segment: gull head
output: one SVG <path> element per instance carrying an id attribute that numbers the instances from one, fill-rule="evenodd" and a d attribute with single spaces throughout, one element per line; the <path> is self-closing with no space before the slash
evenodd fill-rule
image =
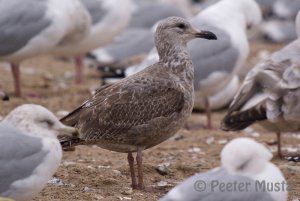
<path id="1" fill-rule="evenodd" d="M 241 7 L 241 11 L 242 11 L 245 17 L 246 25 L 247 29 L 252 29 L 258 27 L 262 21 L 262 12 L 258 4 L 253 0 L 241 0 L 234 2 L 237 3 L 239 2 Z"/>
<path id="2" fill-rule="evenodd" d="M 251 177 L 253 177 L 262 172 L 267 164 L 268 164 L 272 157 L 271 152 L 267 148 L 253 140 L 249 138 L 238 138 L 229 142 L 223 149 L 221 153 L 221 162 L 222 166 L 232 173 L 236 173 Z"/>
<path id="3" fill-rule="evenodd" d="M 174 45 L 178 44 L 180 45 L 184 45 L 184 46 L 191 40 L 197 38 L 202 38 L 210 40 L 216 40 L 217 38 L 215 34 L 209 31 L 199 30 L 198 30 L 191 25 L 188 21 L 183 18 L 177 17 L 169 17 L 165 19 L 160 21 L 157 27 L 155 35 L 155 42 L 157 47 L 165 44 Z"/>
<path id="4" fill-rule="evenodd" d="M 33 104 L 25 104 L 17 107 L 8 114 L 3 121 L 4 122 L 9 124 L 13 126 L 30 135 L 38 137 L 48 137 L 55 138 L 59 135 L 71 135 L 69 136 L 79 135 L 76 129 L 65 125 L 61 123 L 55 115 L 47 109 L 42 106 Z"/>

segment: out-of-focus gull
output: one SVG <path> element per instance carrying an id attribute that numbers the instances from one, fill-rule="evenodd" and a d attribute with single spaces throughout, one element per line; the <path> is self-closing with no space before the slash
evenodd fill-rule
<path id="1" fill-rule="evenodd" d="M 233 130 L 231 131 L 241 130 L 256 122 L 259 123 L 269 130 L 277 133 L 278 147 L 278 155 L 282 158 L 280 134 L 282 132 L 293 132 L 300 131 L 300 46 L 300 40 L 299 38 L 280 50 L 274 53 L 268 58 L 258 63 L 247 75 L 241 87 L 235 97 L 226 115 L 223 120 L 221 128 L 224 130 Z M 300 12 L 299 12 L 296 19 L 298 38 L 300 35 Z"/>
<path id="2" fill-rule="evenodd" d="M 213 30 L 216 34 L 219 40 L 211 44 L 206 42 L 208 41 L 197 39 L 188 44 L 188 49 L 191 55 L 192 60 L 195 67 L 195 77 L 194 81 L 195 93 L 195 101 L 194 108 L 197 109 L 205 107 L 207 114 L 207 127 L 212 129 L 209 97 L 212 97 L 228 86 L 228 84 L 234 84 L 231 79 L 236 79 L 235 75 L 243 66 L 249 54 L 249 44 L 247 38 L 246 31 L 248 26 L 255 26 L 259 24 L 261 20 L 261 14 L 258 4 L 253 0 L 244 0 L 238 1 L 222 0 L 217 3 L 200 12 L 198 15 L 191 19 L 191 23 L 198 27 L 204 27 Z M 151 54 L 143 64 L 139 66 L 127 71 L 126 75 L 136 72 L 144 68 L 146 64 L 156 61 L 157 57 L 153 52 Z M 223 101 L 225 107 L 233 97 L 233 93 L 223 94 L 227 97 L 221 100 Z M 236 84 L 232 89 L 237 89 L 239 83 L 235 82 Z M 229 100 L 228 102 L 224 102 L 225 99 Z"/>
<path id="3" fill-rule="evenodd" d="M 251 201 L 287 201 L 287 183 L 282 173 L 275 165 L 270 162 L 272 155 L 269 150 L 262 145 L 249 138 L 237 138 L 228 143 L 223 149 L 221 153 L 221 167 L 209 171 L 204 173 L 197 174 L 187 179 L 168 192 L 169 193 L 159 201 Z M 281 185 L 277 191 L 266 186 L 270 186 Z"/>
<path id="4" fill-rule="evenodd" d="M 209 97 L 212 97 L 224 89 L 231 81 L 244 65 L 249 53 L 249 45 L 246 32 L 248 27 L 257 26 L 261 21 L 261 12 L 256 2 L 252 0 L 243 0 L 236 2 L 228 0 L 221 0 L 216 4 L 199 13 L 196 17 L 191 20 L 191 23 L 196 25 L 196 27 L 203 27 L 211 29 L 215 32 L 218 38 L 218 43 L 210 44 L 203 40 L 196 40 L 189 44 L 189 49 L 195 68 L 195 77 L 194 81 L 195 93 L 195 101 L 194 108 L 202 107 L 205 106 L 207 115 L 207 127 L 212 128 Z M 229 94 L 225 97 L 231 101 L 232 96 L 228 98 Z M 228 101 L 225 105 L 229 103 Z"/>
<path id="5" fill-rule="evenodd" d="M 283 43 L 290 42 L 296 39 L 297 39 L 297 35 L 295 27 L 295 23 L 294 20 L 287 20 L 271 19 L 273 20 L 268 20 L 264 21 L 261 25 L 261 31 L 265 40 L 278 43 Z"/>
<path id="6" fill-rule="evenodd" d="M 107 66 L 112 68 L 117 66 L 121 68 L 126 68 L 126 66 L 118 66 L 117 63 L 127 63 L 121 61 L 125 61 L 142 54 L 147 54 L 151 50 L 154 45 L 153 32 L 151 29 L 143 28 L 128 28 L 120 34 L 112 43 L 102 48 L 99 48 L 91 52 L 92 55 L 94 55 L 93 62 L 97 67 L 102 66 Z"/>
<path id="7" fill-rule="evenodd" d="M 287 43 L 297 39 L 297 35 L 295 29 L 295 20 L 297 13 L 300 9 L 300 0 L 295 0 L 291 1 L 287 0 L 277 0 L 272 3 L 272 10 L 263 23 L 262 22 L 261 29 L 261 33 L 264 39 L 265 39 L 270 42 L 283 43 Z"/>
<path id="8" fill-rule="evenodd" d="M 277 0 L 273 5 L 273 11 L 276 16 L 282 19 L 291 20 L 295 20 L 295 18 L 297 14 L 300 9 L 300 0 Z"/>
<path id="9" fill-rule="evenodd" d="M 6 1 L 2 0 L 0 4 L 0 60 L 10 62 L 14 80 L 15 93 L 17 96 L 21 96 L 21 89 L 19 65 L 21 61 L 27 58 L 51 52 L 50 51 L 58 44 L 64 45 L 83 38 L 89 25 L 89 15 L 79 0 L 49 0 L 43 1 L 27 0 L 29 1 L 16 0 Z"/>
<path id="10" fill-rule="evenodd" d="M 212 33 L 207 31 L 199 31 L 193 28 L 185 19 L 177 17 L 169 17 L 160 22 L 156 30 L 155 37 L 155 44 L 158 50 L 160 57 L 159 61 L 136 74 L 121 80 L 115 83 L 98 89 L 93 96 L 86 101 L 80 106 L 65 117 L 61 121 L 67 125 L 74 126 L 79 129 L 80 133 L 79 138 L 88 144 L 95 144 L 106 149 L 118 152 L 128 153 L 128 159 L 132 181 L 132 187 L 141 189 L 144 188 L 143 180 L 142 161 L 142 151 L 158 144 L 166 140 L 177 132 L 191 114 L 194 100 L 193 75 L 194 69 L 190 58 L 186 48 L 188 42 L 196 37 L 216 40 L 216 36 Z M 136 181 L 132 152 L 137 152 L 138 180 L 138 184 Z M 69 143 L 65 138 L 62 144 Z"/>
<path id="11" fill-rule="evenodd" d="M 86 8 L 91 16 L 92 22 L 89 32 L 83 39 L 68 45 L 64 45 L 58 46 L 52 53 L 55 55 L 71 56 L 75 56 L 76 70 L 76 83 L 83 83 L 83 72 L 84 68 L 83 61 L 83 55 L 92 50 L 101 46 L 103 46 L 113 41 L 114 37 L 118 35 L 127 25 L 129 21 L 131 13 L 131 0 L 121 0 L 123 1 L 115 0 L 81 0 L 83 4 Z"/>
<path id="12" fill-rule="evenodd" d="M 0 192 L 0 196 L 11 198 L 17 201 L 23 201 L 30 200 L 34 197 L 46 186 L 47 182 L 55 172 L 58 167 L 62 157 L 62 150 L 59 142 L 57 138 L 58 134 L 67 135 L 76 135 L 76 129 L 64 125 L 47 109 L 38 105 L 26 104 L 18 107 L 8 114 L 4 120 L 0 124 Z"/>

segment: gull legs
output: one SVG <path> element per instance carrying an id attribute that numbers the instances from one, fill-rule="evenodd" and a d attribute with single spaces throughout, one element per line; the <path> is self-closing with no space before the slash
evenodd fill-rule
<path id="1" fill-rule="evenodd" d="M 135 189 L 137 188 L 137 184 L 136 179 L 134 167 L 134 157 L 132 156 L 132 152 L 129 152 L 127 157 L 129 165 L 130 171 L 132 182 L 132 188 Z"/>
<path id="2" fill-rule="evenodd" d="M 211 117 L 211 110 L 208 97 L 205 97 L 205 109 L 207 117 L 207 129 L 213 129 Z"/>
<path id="3" fill-rule="evenodd" d="M 277 138 L 277 151 L 279 158 L 283 158 L 283 155 L 281 149 L 281 136 L 280 132 L 276 132 Z"/>
<path id="4" fill-rule="evenodd" d="M 13 76 L 14 84 L 15 94 L 17 97 L 21 97 L 22 95 L 21 87 L 20 74 L 20 69 L 18 64 L 11 63 L 11 68 Z"/>
<path id="5" fill-rule="evenodd" d="M 75 83 L 78 84 L 82 84 L 84 81 L 84 68 L 83 59 L 82 55 L 80 55 L 75 57 Z"/>
<path id="6" fill-rule="evenodd" d="M 132 152 L 129 152 L 127 157 L 129 165 L 131 177 L 132 183 L 132 187 L 133 189 L 137 189 L 141 190 L 144 189 L 143 178 L 142 161 L 142 150 L 140 149 L 138 149 L 136 158 L 137 164 L 138 178 L 138 182 L 137 184 L 136 178 L 134 166 L 134 157 L 132 156 Z"/>

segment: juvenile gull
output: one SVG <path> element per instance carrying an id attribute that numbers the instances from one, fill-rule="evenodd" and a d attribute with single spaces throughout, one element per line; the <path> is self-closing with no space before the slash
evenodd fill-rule
<path id="1" fill-rule="evenodd" d="M 223 120 L 221 127 L 224 130 L 229 130 L 234 131 L 241 130 L 258 121 L 263 126 L 269 130 L 277 133 L 278 155 L 282 158 L 280 134 L 282 132 L 293 132 L 300 131 L 300 58 L 300 38 L 300 12 L 299 12 L 296 19 L 298 39 L 292 42 L 280 50 L 274 53 L 268 58 L 257 64 L 247 75 L 241 87 L 235 97 L 226 115 Z"/>
<path id="2" fill-rule="evenodd" d="M 199 31 L 193 28 L 187 21 L 182 18 L 176 17 L 170 17 L 160 22 L 156 31 L 155 38 L 155 43 L 159 53 L 160 57 L 159 61 L 140 72 L 110 85 L 99 88 L 93 96 L 72 112 L 61 120 L 66 125 L 74 126 L 80 130 L 80 138 L 88 144 L 95 144 L 103 148 L 119 152 L 128 153 L 128 159 L 132 181 L 132 187 L 141 189 L 144 188 L 143 182 L 142 163 L 142 151 L 158 144 L 164 141 L 173 135 L 181 128 L 185 121 L 191 114 L 194 97 L 193 78 L 194 72 L 192 63 L 186 48 L 187 42 L 195 38 L 217 39 L 213 33 L 206 31 Z M 131 152 L 137 152 L 138 178 L 137 184 L 134 169 L 134 159 Z M 68 140 L 64 139 L 63 144 Z"/>
<path id="3" fill-rule="evenodd" d="M 209 102 L 209 99 L 221 92 L 229 85 L 232 85 L 231 93 L 223 93 L 223 97 L 219 103 L 214 105 L 217 107 L 227 106 L 232 99 L 234 94 L 238 89 L 239 82 L 235 80 L 239 79 L 236 74 L 241 70 L 249 54 L 249 44 L 246 32 L 248 27 L 253 27 L 258 25 L 261 21 L 261 12 L 257 3 L 253 0 L 242 0 L 238 1 L 226 0 L 222 0 L 217 3 L 200 12 L 200 13 L 189 21 L 197 27 L 204 27 L 213 31 L 217 35 L 218 41 L 214 43 L 199 39 L 193 41 L 188 45 L 188 49 L 191 55 L 192 60 L 195 67 L 195 77 L 194 81 L 195 91 L 195 101 L 194 108 L 199 109 L 206 108 L 207 116 L 207 127 L 212 129 L 210 108 L 213 102 Z M 134 70 L 128 70 L 126 74 L 135 72 L 142 69 L 146 66 L 142 64 Z M 151 61 L 145 61 L 146 64 L 154 62 L 159 58 L 152 55 L 149 57 Z"/>
<path id="4" fill-rule="evenodd" d="M 269 150 L 262 145 L 249 138 L 237 138 L 228 143 L 223 149 L 221 153 L 221 167 L 216 168 L 204 173 L 197 174 L 187 179 L 168 192 L 169 193 L 159 201 L 255 201 L 287 201 L 287 183 L 282 173 L 275 165 L 270 162 L 272 155 Z M 269 188 L 264 188 L 263 183 L 268 186 L 275 185 L 280 185 L 280 189 L 276 190 Z M 223 184 L 227 186 L 222 187 Z"/>
<path id="5" fill-rule="evenodd" d="M 62 157 L 62 150 L 56 135 L 62 134 L 65 135 L 76 135 L 76 129 L 64 125 L 49 111 L 45 108 L 38 105 L 26 104 L 18 107 L 8 114 L 4 120 L 0 124 L 0 196 L 11 198 L 17 201 L 24 201 L 33 199 L 46 185 L 48 180 L 52 177 L 58 167 Z"/>
<path id="6" fill-rule="evenodd" d="M 42 1 L 30 0 L 26 1 L 20 0 L 14 0 L 8 1 L 0 0 L 0 7 L 0 60 L 10 62 L 14 81 L 15 95 L 20 96 L 22 95 L 21 89 L 19 65 L 21 61 L 34 56 L 49 53 L 57 44 L 64 45 L 83 38 L 89 25 L 89 15 L 79 0 L 48 0 Z"/>

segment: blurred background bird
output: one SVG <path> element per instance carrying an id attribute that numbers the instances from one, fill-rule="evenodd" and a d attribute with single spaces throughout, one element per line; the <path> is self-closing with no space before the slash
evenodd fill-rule
<path id="1" fill-rule="evenodd" d="M 48 180 L 50 179 L 57 169 L 62 157 L 62 149 L 57 138 L 58 135 L 67 135 L 72 136 L 77 134 L 77 129 L 63 125 L 54 115 L 54 114 L 45 108 L 39 105 L 29 104 L 25 104 L 16 108 L 8 114 L 0 124 L 0 162 L 1 160 L 0 169 L 0 196 L 11 198 L 17 201 L 25 201 L 33 199 L 46 185 Z"/>
<path id="2" fill-rule="evenodd" d="M 277 134 L 278 154 L 279 157 L 283 157 L 281 149 L 281 141 L 280 132 L 295 132 L 300 131 L 300 56 L 300 39 L 297 39 L 286 46 L 260 62 L 248 73 L 239 91 L 236 95 L 228 110 L 227 114 L 224 118 L 221 127 L 222 129 L 235 131 L 243 129 L 256 122 L 260 123 L 269 130 L 274 132 Z M 296 21 L 298 36 L 300 36 L 300 11 L 297 16 Z"/>

